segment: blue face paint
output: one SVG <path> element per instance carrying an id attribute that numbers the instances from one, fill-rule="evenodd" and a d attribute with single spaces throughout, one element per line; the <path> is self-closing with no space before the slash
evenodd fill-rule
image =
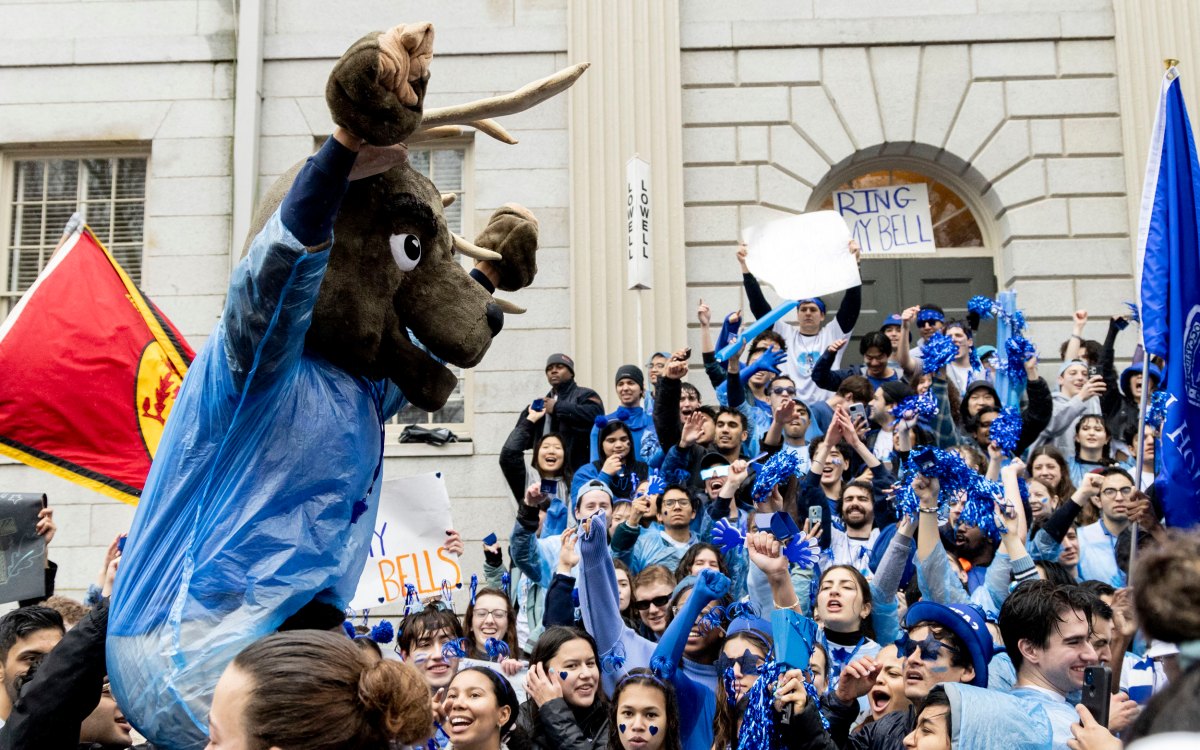
<path id="1" fill-rule="evenodd" d="M 624 724 L 619 724 L 618 726 L 620 733 L 624 734 L 626 731 L 626 725 Z"/>
<path id="2" fill-rule="evenodd" d="M 653 736 L 657 734 L 659 730 L 658 726 L 650 725 L 648 728 L 650 735 Z"/>
<path id="3" fill-rule="evenodd" d="M 948 672 L 948 667 L 934 666 L 929 668 L 932 673 L 943 673 Z"/>

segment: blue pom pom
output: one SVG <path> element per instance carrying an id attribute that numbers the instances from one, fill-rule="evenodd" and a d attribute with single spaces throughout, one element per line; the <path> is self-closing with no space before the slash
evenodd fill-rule
<path id="1" fill-rule="evenodd" d="M 1005 341 L 1005 356 L 999 367 L 1013 382 L 1019 386 L 1025 383 L 1027 379 L 1025 368 L 1025 361 L 1036 354 L 1036 350 L 1032 343 L 1022 336 L 1014 335 Z"/>
<path id="2" fill-rule="evenodd" d="M 448 660 L 467 658 L 466 643 L 466 638 L 457 638 L 446 642 L 443 646 L 442 652 L 444 659 Z"/>
<path id="3" fill-rule="evenodd" d="M 502 661 L 510 655 L 510 650 L 508 645 L 504 640 L 493 638 L 489 638 L 485 641 L 484 650 L 488 657 L 492 661 Z"/>
<path id="4" fill-rule="evenodd" d="M 673 676 L 675 671 L 675 667 L 666 656 L 653 656 L 650 661 L 649 668 L 654 675 L 661 680 L 670 680 Z"/>
<path id="5" fill-rule="evenodd" d="M 611 674 L 617 673 L 624 667 L 626 660 L 626 653 L 624 645 L 620 641 L 616 641 L 610 650 L 601 655 L 600 660 L 601 671 Z"/>
<path id="6" fill-rule="evenodd" d="M 937 415 L 938 407 L 936 399 L 931 389 L 922 394 L 906 397 L 890 409 L 892 416 L 898 419 L 925 418 L 931 418 Z"/>
<path id="7" fill-rule="evenodd" d="M 1010 315 L 1006 315 L 1005 318 L 1008 323 L 1011 330 L 1014 335 L 1022 335 L 1027 327 L 1025 316 L 1021 310 L 1016 310 Z"/>
<path id="8" fill-rule="evenodd" d="M 947 335 L 940 333 L 933 333 L 921 347 L 923 370 L 925 374 L 935 373 L 953 362 L 958 357 L 958 345 Z"/>
<path id="9" fill-rule="evenodd" d="M 990 319 L 995 315 L 996 303 L 990 298 L 980 295 L 971 297 L 967 304 L 967 308 L 968 312 L 977 314 L 982 319 Z"/>
<path id="10" fill-rule="evenodd" d="M 357 637 L 357 632 L 353 624 L 349 621 L 343 621 L 342 626 L 344 630 L 349 638 L 353 639 Z"/>
<path id="11" fill-rule="evenodd" d="M 771 457 L 761 471 L 758 471 L 752 491 L 752 498 L 755 503 L 760 503 L 765 501 L 775 486 L 786 481 L 795 475 L 799 466 L 799 455 L 791 451 L 780 450 Z"/>
<path id="12" fill-rule="evenodd" d="M 919 501 L 912 487 L 913 480 L 918 472 L 938 479 L 940 484 L 938 500 L 940 516 L 944 518 L 948 513 L 950 499 L 961 496 L 965 498 L 960 521 L 979 528 L 993 539 L 998 539 L 1001 532 L 994 519 L 995 497 L 1003 495 L 1003 489 L 999 483 L 989 481 L 972 469 L 957 452 L 943 450 L 934 446 L 920 446 L 911 452 L 904 471 L 905 480 L 897 490 L 894 503 L 898 513 L 915 517 Z M 919 467 L 923 465 L 927 467 L 923 473 Z"/>
<path id="13" fill-rule="evenodd" d="M 1166 391 L 1156 391 L 1151 394 L 1147 409 L 1145 420 L 1147 425 L 1160 430 L 1167 415 L 1167 409 L 1168 395 Z"/>
<path id="14" fill-rule="evenodd" d="M 392 624 L 388 620 L 383 620 L 370 629 L 369 638 L 379 644 L 386 644 L 391 642 L 394 637 L 394 632 Z"/>
<path id="15" fill-rule="evenodd" d="M 1127 301 L 1123 303 L 1130 310 L 1130 318 L 1131 322 L 1140 324 L 1140 311 L 1138 306 L 1135 302 Z"/>
<path id="16" fill-rule="evenodd" d="M 1006 455 L 1012 456 L 1018 444 L 1022 428 L 1022 421 L 1019 411 L 1015 408 L 1009 407 L 1002 410 L 992 423 L 989 430 L 990 439 L 995 441 Z"/>
<path id="17" fill-rule="evenodd" d="M 783 670 L 773 658 L 769 657 L 759 669 L 759 677 L 746 694 L 746 708 L 744 712 L 737 746 L 738 750 L 777 750 L 778 746 L 776 739 L 777 734 L 774 730 L 775 714 L 773 707 L 774 697 L 774 688 Z"/>

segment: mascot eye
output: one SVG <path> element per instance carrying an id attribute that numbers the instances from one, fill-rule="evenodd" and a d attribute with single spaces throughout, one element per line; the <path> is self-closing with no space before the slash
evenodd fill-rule
<path id="1" fill-rule="evenodd" d="M 390 247 L 394 260 L 401 271 L 410 271 L 416 267 L 421 258 L 421 242 L 417 236 L 410 234 L 395 234 L 390 237 Z"/>

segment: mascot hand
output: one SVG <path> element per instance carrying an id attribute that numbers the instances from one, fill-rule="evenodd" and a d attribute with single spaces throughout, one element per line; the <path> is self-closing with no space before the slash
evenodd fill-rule
<path id="1" fill-rule="evenodd" d="M 326 100 L 334 122 L 375 146 L 388 146 L 402 142 L 420 126 L 434 36 L 431 23 L 401 24 L 385 32 L 374 32 L 360 39 L 339 59 L 326 85 Z"/>
<path id="2" fill-rule="evenodd" d="M 474 243 L 479 247 L 495 251 L 503 257 L 503 261 L 480 261 L 478 265 L 488 265 L 495 274 L 488 274 L 497 280 L 496 286 L 505 291 L 516 291 L 531 284 L 537 272 L 536 254 L 538 246 L 538 221 L 529 210 L 517 204 L 510 203 L 502 206 L 494 212 L 487 225 L 477 237 Z"/>

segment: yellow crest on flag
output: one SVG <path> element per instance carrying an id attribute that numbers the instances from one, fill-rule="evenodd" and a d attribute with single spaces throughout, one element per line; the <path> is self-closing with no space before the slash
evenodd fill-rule
<path id="1" fill-rule="evenodd" d="M 141 437 L 152 460 L 162 436 L 166 420 L 178 394 L 182 379 L 171 366 L 166 353 L 157 341 L 151 341 L 143 351 L 138 364 L 135 404 Z"/>

